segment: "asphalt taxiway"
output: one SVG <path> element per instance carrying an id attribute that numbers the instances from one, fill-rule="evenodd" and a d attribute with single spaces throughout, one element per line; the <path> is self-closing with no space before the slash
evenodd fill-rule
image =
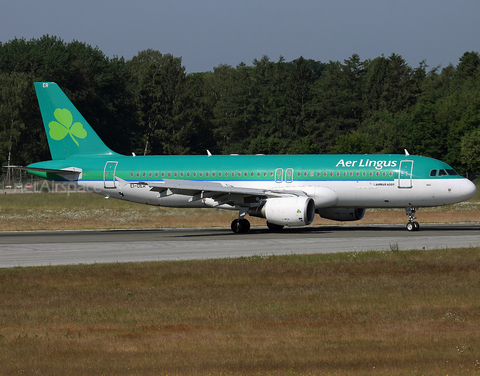
<path id="1" fill-rule="evenodd" d="M 480 247 L 480 223 L 466 224 L 423 224 L 419 232 L 407 232 L 404 225 L 326 226 L 311 226 L 303 228 L 287 228 L 280 232 L 271 232 L 265 227 L 252 228 L 248 234 L 233 234 L 229 228 L 126 230 L 15 232 L 0 232 L 0 268 L 47 265 L 179 260 L 267 255 L 345 252 L 357 252 L 371 250 L 386 250 L 427 249 Z"/>

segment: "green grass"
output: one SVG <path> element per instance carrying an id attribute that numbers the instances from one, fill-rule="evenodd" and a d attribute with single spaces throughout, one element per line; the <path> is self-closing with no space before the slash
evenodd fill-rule
<path id="1" fill-rule="evenodd" d="M 320 255 L 294 255 L 195 261 L 13 268 L 0 270 L 0 375 L 24 374 L 33 375 L 230 375 L 437 375 L 480 374 L 480 249 L 474 248 L 458 250 L 353 253 Z"/>

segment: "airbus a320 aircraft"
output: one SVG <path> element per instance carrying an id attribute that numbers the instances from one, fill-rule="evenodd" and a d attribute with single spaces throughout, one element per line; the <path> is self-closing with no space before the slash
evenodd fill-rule
<path id="1" fill-rule="evenodd" d="M 419 230 L 415 215 L 416 208 L 446 205 L 467 200 L 475 194 L 476 188 L 472 182 L 460 176 L 447 164 L 438 160 L 409 154 L 389 155 L 242 155 L 168 156 L 126 156 L 115 153 L 106 146 L 56 83 L 39 82 L 35 87 L 51 153 L 52 160 L 35 163 L 23 168 L 32 174 L 49 180 L 66 182 L 104 196 L 150 205 L 189 208 L 211 207 L 238 211 L 239 215 L 230 225 L 234 233 L 246 233 L 251 226 L 245 215 L 265 218 L 270 229 L 279 230 L 285 226 L 302 226 L 311 224 L 317 212 L 321 217 L 339 221 L 354 221 L 362 219 L 366 208 L 405 208 L 408 216 L 407 231 Z"/>

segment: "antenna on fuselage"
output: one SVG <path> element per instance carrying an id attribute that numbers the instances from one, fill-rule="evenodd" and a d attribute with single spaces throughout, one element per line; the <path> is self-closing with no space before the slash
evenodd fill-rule
<path id="1" fill-rule="evenodd" d="M 207 152 L 208 157 L 212 156 L 212 154 L 208 149 L 206 150 Z"/>
<path id="2" fill-rule="evenodd" d="M 408 149 L 404 149 L 405 155 L 408 156 L 410 155 L 408 151 L 406 150 Z"/>

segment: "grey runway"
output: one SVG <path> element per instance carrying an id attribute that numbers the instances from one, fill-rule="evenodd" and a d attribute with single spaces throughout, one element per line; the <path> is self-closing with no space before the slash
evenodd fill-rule
<path id="1" fill-rule="evenodd" d="M 285 229 L 281 232 L 273 233 L 262 227 L 254 228 L 247 234 L 241 235 L 233 234 L 229 228 L 132 230 L 66 231 L 42 232 L 0 232 L 0 268 L 28 266 L 154 261 L 203 259 L 233 257 L 264 256 L 268 255 L 346 252 L 358 252 L 370 250 L 391 250 L 455 248 L 480 246 L 480 223 L 472 224 L 422 224 L 422 230 L 418 232 L 406 232 L 404 225 L 376 226 L 321 226 Z"/>

